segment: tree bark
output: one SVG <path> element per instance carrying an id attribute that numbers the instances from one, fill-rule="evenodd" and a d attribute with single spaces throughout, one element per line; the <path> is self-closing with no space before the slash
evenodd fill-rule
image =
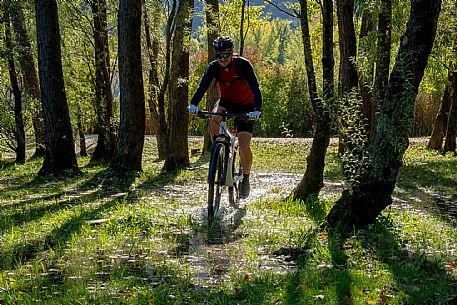
<path id="1" fill-rule="evenodd" d="M 5 23 L 5 38 L 8 62 L 8 68 L 14 99 L 14 110 L 15 126 L 14 137 L 16 141 L 16 145 L 15 149 L 16 157 L 15 162 L 19 164 L 25 164 L 26 154 L 25 137 L 24 122 L 22 108 L 22 99 L 21 92 L 19 88 L 15 65 L 13 52 L 10 23 L 8 16 Z"/>
<path id="2" fill-rule="evenodd" d="M 112 105 L 113 101 L 113 97 L 111 89 L 110 68 L 110 62 L 108 38 L 107 21 L 106 0 L 90 0 L 92 10 L 94 27 L 95 73 L 95 94 L 96 98 L 95 103 L 98 121 L 97 130 L 98 136 L 96 148 L 92 156 L 92 160 L 103 160 L 108 161 L 111 159 L 115 143 L 115 137 L 111 122 L 113 115 Z"/>
<path id="3" fill-rule="evenodd" d="M 219 4 L 218 0 L 206 0 L 206 15 L 208 46 L 207 44 L 208 64 L 215 59 L 215 52 L 213 46 L 213 42 L 219 35 Z M 219 98 L 220 94 L 219 89 L 215 80 L 213 80 L 206 94 L 206 111 L 212 111 L 216 102 Z M 211 144 L 212 140 L 210 136 L 209 127 L 209 120 L 206 120 L 205 123 L 206 127 L 204 137 L 204 143 L 202 153 L 206 153 L 210 151 Z"/>
<path id="4" fill-rule="evenodd" d="M 340 60 L 339 78 L 338 91 L 340 98 L 349 93 L 358 87 L 358 77 L 355 63 L 353 62 L 356 57 L 356 41 L 353 18 L 354 0 L 336 0 L 337 7 L 338 25 L 339 40 Z"/>
<path id="5" fill-rule="evenodd" d="M 301 181 L 294 191 L 294 199 L 299 199 L 305 201 L 312 195 L 318 195 L 324 185 L 323 180 L 323 176 L 325 161 L 325 155 L 330 139 L 330 121 L 328 101 L 329 96 L 324 97 L 324 102 L 320 99 L 317 93 L 317 89 L 311 47 L 308 20 L 307 0 L 300 0 L 301 11 L 300 18 L 304 48 L 305 65 L 306 65 L 309 93 L 315 116 L 315 129 L 310 153 L 307 158 L 307 165 L 305 173 Z M 333 52 L 328 50 L 332 48 L 332 38 L 328 37 L 324 37 L 323 54 L 330 56 L 333 60 Z M 325 1 L 324 6 L 324 18 L 330 18 L 328 10 L 333 11 L 331 1 Z M 331 20 L 325 20 L 324 25 L 324 34 L 329 35 L 328 25 Z M 326 57 L 326 75 L 328 72 L 328 64 L 333 65 L 333 61 L 328 62 Z M 326 88 L 327 94 L 329 88 Z M 331 76 L 333 79 L 333 72 Z"/>
<path id="6" fill-rule="evenodd" d="M 172 172 L 189 165 L 188 142 L 188 115 L 186 110 L 188 99 L 189 61 L 189 45 L 191 32 L 192 20 L 190 13 L 194 4 L 193 0 L 181 0 L 179 4 L 175 21 L 175 32 L 173 38 L 173 45 L 170 80 L 168 95 L 169 97 L 168 117 L 169 129 L 169 147 L 167 159 L 165 161 L 164 169 L 169 172 Z"/>
<path id="7" fill-rule="evenodd" d="M 451 152 L 456 153 L 456 147 L 457 125 L 457 72 L 452 72 L 451 79 L 451 89 L 450 98 L 452 104 L 447 128 L 445 144 L 444 145 L 444 152 Z"/>
<path id="8" fill-rule="evenodd" d="M 365 57 L 367 58 L 366 63 L 367 68 L 363 68 L 368 72 L 359 74 L 359 83 L 360 95 L 362 102 L 362 111 L 363 115 L 366 120 L 366 134 L 370 137 L 370 124 L 372 112 L 372 89 L 374 68 L 375 61 L 370 50 L 373 46 L 369 44 L 367 39 L 370 33 L 374 31 L 375 26 L 373 14 L 368 8 L 364 8 L 362 15 L 362 21 L 359 36 L 359 41 L 358 58 Z"/>
<path id="9" fill-rule="evenodd" d="M 362 227 L 374 222 L 376 218 L 384 208 L 392 203 L 391 195 L 395 185 L 398 171 L 402 163 L 403 155 L 408 146 L 409 130 L 419 85 L 422 79 L 435 36 L 438 17 L 441 5 L 441 0 L 416 0 L 411 3 L 410 17 L 405 34 L 402 38 L 395 65 L 392 71 L 374 138 L 369 148 L 368 158 L 364 160 L 359 173 L 348 189 L 343 192 L 342 196 L 335 204 L 327 216 L 327 222 L 331 228 L 339 228 L 343 230 L 350 230 L 352 226 Z"/>
<path id="10" fill-rule="evenodd" d="M 64 84 L 61 58 L 60 39 L 60 33 L 58 19 L 57 4 L 57 0 L 35 0 L 36 13 L 37 35 L 41 96 L 44 118 L 46 145 L 46 153 L 42 168 L 40 170 L 39 174 L 49 174 L 58 173 L 64 170 L 72 170 L 79 173 L 76 157 L 69 113 Z"/>
<path id="11" fill-rule="evenodd" d="M 167 28 L 166 45 L 166 53 L 165 74 L 162 85 L 160 85 L 157 68 L 157 60 L 159 52 L 159 43 L 155 35 L 151 35 L 149 17 L 146 11 L 144 13 L 144 18 L 146 41 L 150 66 L 148 84 L 148 104 L 149 110 L 153 124 L 153 132 L 155 133 L 157 142 L 159 160 L 165 160 L 168 153 L 168 128 L 165 113 L 165 93 L 168 83 L 168 78 L 170 66 L 171 30 L 171 21 L 173 17 L 174 6 L 169 17 Z M 154 27 L 156 27 L 158 15 L 154 15 L 153 19 Z"/>
<path id="12" fill-rule="evenodd" d="M 380 104 L 384 99 L 385 95 L 385 92 L 389 79 L 391 43 L 392 0 L 381 0 L 381 8 L 378 19 L 378 30 L 377 53 L 377 60 L 375 73 L 374 94 L 371 111 L 370 122 L 370 139 L 373 139 L 373 135 L 376 129 L 377 115 Z"/>
<path id="13" fill-rule="evenodd" d="M 135 172 L 142 171 L 142 155 L 144 144 L 145 122 L 145 109 L 144 92 L 142 74 L 141 49 L 141 19 L 142 5 L 141 0 L 120 0 L 119 5 L 118 21 L 119 69 L 120 91 L 120 126 L 113 157 L 110 165 L 117 175 L 122 176 L 129 172 Z"/>
<path id="14" fill-rule="evenodd" d="M 40 100 L 41 96 L 37 72 L 33 55 L 33 50 L 30 41 L 25 23 L 25 18 L 22 6 L 20 1 L 14 1 L 9 5 L 13 5 L 14 9 L 10 10 L 10 15 L 15 35 L 16 41 L 18 45 L 19 60 L 24 80 L 25 93 L 31 100 L 36 101 L 33 113 L 32 121 L 35 135 L 35 151 L 32 158 L 45 156 L 46 149 L 45 146 L 45 132 L 42 107 Z"/>
<path id="15" fill-rule="evenodd" d="M 244 50 L 244 44 L 245 40 L 244 29 L 245 13 L 246 9 L 246 0 L 242 0 L 240 23 L 240 45 L 239 52 L 240 56 L 243 56 Z"/>
<path id="16" fill-rule="evenodd" d="M 340 60 L 339 72 L 338 93 L 340 101 L 338 104 L 339 112 L 346 107 L 350 107 L 350 95 L 356 91 L 358 96 L 358 75 L 354 61 L 356 57 L 356 41 L 353 18 L 354 0 L 337 0 L 336 3 L 337 7 L 338 25 Z M 356 147 L 348 147 L 349 144 L 348 137 L 345 133 L 349 129 L 348 122 L 339 116 L 340 139 L 339 144 L 339 153 L 341 154 L 346 150 L 353 151 Z M 350 167 L 349 165 L 343 163 L 343 168 Z"/>
<path id="17" fill-rule="evenodd" d="M 449 120 L 449 116 L 452 104 L 451 94 L 452 80 L 452 73 L 449 69 L 448 76 L 448 81 L 445 86 L 444 90 L 441 104 L 438 113 L 436 117 L 435 122 L 430 139 L 427 145 L 427 149 L 436 150 L 442 150 L 443 140 L 447 131 L 447 128 Z"/>

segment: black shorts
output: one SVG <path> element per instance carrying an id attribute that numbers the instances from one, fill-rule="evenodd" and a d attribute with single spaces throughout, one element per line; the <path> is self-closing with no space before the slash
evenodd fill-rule
<path id="1" fill-rule="evenodd" d="M 240 105 L 231 103 L 223 100 L 219 100 L 219 106 L 225 108 L 225 109 L 228 113 L 239 114 L 246 114 L 253 111 L 253 109 L 254 105 Z M 238 132 L 247 132 L 252 134 L 253 132 L 254 126 L 254 122 L 253 120 L 241 119 L 235 118 L 234 121 L 237 131 Z"/>

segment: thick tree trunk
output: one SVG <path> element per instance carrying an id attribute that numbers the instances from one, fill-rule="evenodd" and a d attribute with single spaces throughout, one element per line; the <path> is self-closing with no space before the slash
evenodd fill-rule
<path id="1" fill-rule="evenodd" d="M 26 154 L 25 137 L 24 122 L 22 110 L 22 101 L 21 92 L 19 88 L 15 65 L 13 53 L 10 22 L 7 17 L 5 24 L 5 35 L 6 49 L 8 53 L 8 68 L 14 99 L 14 109 L 15 127 L 14 136 L 16 141 L 16 145 L 15 149 L 16 157 L 15 162 L 19 164 L 25 164 Z"/>
<path id="2" fill-rule="evenodd" d="M 213 42 L 218 36 L 219 30 L 218 26 L 219 22 L 219 4 L 218 0 L 206 0 L 206 12 L 207 34 L 207 38 L 208 46 L 207 44 L 208 63 L 212 62 L 215 58 L 215 52 L 213 46 Z M 206 94 L 206 111 L 212 111 L 216 102 L 219 98 L 220 94 L 219 89 L 215 80 L 213 80 Z M 205 120 L 206 125 L 204 137 L 204 143 L 202 153 L 206 153 L 210 151 L 211 143 L 212 141 L 209 130 L 209 120 Z"/>
<path id="3" fill-rule="evenodd" d="M 385 95 L 385 91 L 389 80 L 390 60 L 391 40 L 392 0 L 381 0 L 381 8 L 378 19 L 377 61 L 376 66 L 374 89 L 374 95 L 372 105 L 370 120 L 370 139 L 372 139 L 376 128 L 377 116 L 378 111 L 381 105 L 380 104 L 384 99 Z"/>
<path id="4" fill-rule="evenodd" d="M 37 72 L 33 55 L 33 51 L 25 24 L 25 19 L 22 7 L 20 1 L 15 1 L 11 3 L 14 5 L 14 9 L 10 10 L 10 14 L 13 27 L 15 33 L 16 41 L 18 45 L 19 61 L 21 68 L 24 81 L 25 92 L 30 99 L 36 101 L 33 113 L 32 121 L 35 135 L 35 152 L 32 158 L 45 156 L 46 149 L 45 146 L 45 132 L 42 107 L 40 100 L 41 96 Z"/>
<path id="5" fill-rule="evenodd" d="M 168 155 L 164 167 L 166 171 L 171 172 L 189 165 L 188 142 L 188 115 L 186 111 L 188 100 L 189 60 L 189 45 L 192 22 L 190 11 L 193 10 L 193 0 L 182 0 L 179 4 L 175 21 L 176 26 L 173 41 L 173 46 L 171 66 L 170 82 L 168 94 L 169 98 L 168 118 L 169 126 L 169 146 Z"/>
<path id="6" fill-rule="evenodd" d="M 129 172 L 142 171 L 142 155 L 144 144 L 145 122 L 145 109 L 144 92 L 142 74 L 141 49 L 141 19 L 142 5 L 141 0 L 121 0 L 119 4 L 118 22 L 119 68 L 120 92 L 120 126 L 113 157 L 111 161 L 111 168 L 115 171 L 117 175 L 121 176 Z"/>
<path id="7" fill-rule="evenodd" d="M 450 98 L 452 104 L 447 128 L 445 144 L 444 145 L 444 152 L 452 152 L 456 153 L 456 147 L 457 125 L 457 72 L 452 72 L 451 79 L 452 80 L 451 85 L 451 91 Z"/>
<path id="8" fill-rule="evenodd" d="M 98 136 L 96 148 L 92 156 L 92 160 L 107 160 L 111 159 L 115 143 L 115 137 L 111 122 L 113 115 L 112 105 L 113 99 L 111 88 L 110 71 L 110 63 L 108 39 L 107 23 L 106 0 L 90 0 L 93 16 L 94 29 L 95 63 L 95 91 L 96 95 L 95 106 L 98 122 L 97 130 Z"/>
<path id="9" fill-rule="evenodd" d="M 448 81 L 445 86 L 441 104 L 437 115 L 435 121 L 431 136 L 426 149 L 437 150 L 442 150 L 443 140 L 447 131 L 447 129 L 452 102 L 451 98 L 452 76 L 451 78 L 452 73 L 449 69 L 448 76 Z"/>
<path id="10" fill-rule="evenodd" d="M 311 47 L 308 20 L 307 0 L 300 0 L 301 12 L 300 17 L 302 33 L 302 38 L 304 46 L 304 54 L 307 73 L 308 85 L 309 93 L 315 116 L 316 124 L 310 153 L 307 158 L 307 165 L 305 173 L 301 181 L 294 191 L 294 199 L 298 199 L 306 201 L 310 195 L 318 195 L 324 185 L 323 180 L 323 176 L 325 161 L 325 154 L 329 143 L 330 135 L 330 118 L 329 114 L 328 99 L 323 101 L 318 97 Z M 328 37 L 324 37 L 325 44 L 325 48 L 329 47 L 328 43 L 329 41 Z M 327 2 L 323 10 L 330 9 Z M 327 12 L 324 12 L 324 18 L 329 18 Z M 329 55 L 327 48 L 322 54 Z M 328 35 L 328 27 L 324 29 Z M 328 20 L 326 20 L 325 25 L 328 25 Z M 333 58 L 332 52 L 330 55 Z"/>
<path id="11" fill-rule="evenodd" d="M 398 171 L 402 163 L 403 155 L 408 146 L 408 139 L 415 101 L 419 85 L 422 79 L 435 36 L 437 21 L 441 5 L 441 0 L 412 0 L 410 16 L 406 32 L 401 41 L 400 47 L 387 89 L 381 113 L 372 144 L 370 145 L 368 157 L 363 163 L 359 174 L 349 188 L 343 192 L 342 196 L 335 204 L 327 217 L 328 224 L 331 228 L 350 229 L 354 226 L 361 227 L 373 223 L 382 210 L 392 203 L 391 195 L 395 185 Z"/>
<path id="12" fill-rule="evenodd" d="M 69 113 L 64 84 L 61 57 L 59 24 L 58 19 L 57 4 L 56 0 L 35 0 L 38 50 L 40 83 L 41 91 L 41 100 L 43 109 L 46 140 L 46 153 L 42 168 L 40 170 L 40 174 L 56 173 L 66 170 L 73 170 L 79 172 L 76 157 Z"/>

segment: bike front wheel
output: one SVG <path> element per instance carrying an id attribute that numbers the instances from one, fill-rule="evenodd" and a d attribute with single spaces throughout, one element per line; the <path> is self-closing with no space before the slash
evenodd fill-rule
<path id="1" fill-rule="evenodd" d="M 217 144 L 213 152 L 211 159 L 208 176 L 208 185 L 209 183 L 208 192 L 208 219 L 209 223 L 212 223 L 219 209 L 220 205 L 223 183 L 224 185 L 224 181 L 225 148 L 223 144 Z"/>

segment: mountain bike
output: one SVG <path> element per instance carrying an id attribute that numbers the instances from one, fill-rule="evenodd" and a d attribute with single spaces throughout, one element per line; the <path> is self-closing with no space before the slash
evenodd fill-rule
<path id="1" fill-rule="evenodd" d="M 239 144 L 236 129 L 230 130 L 227 123 L 229 118 L 249 119 L 247 114 L 233 114 L 225 112 L 218 113 L 214 112 L 199 111 L 198 115 L 201 117 L 209 117 L 214 115 L 221 116 L 221 120 L 218 135 L 214 135 L 210 152 L 210 161 L 208 173 L 208 196 L 207 200 L 208 218 L 208 224 L 212 223 L 219 209 L 221 201 L 222 194 L 227 188 L 229 203 L 233 206 L 239 198 L 239 184 L 243 178 L 241 163 L 239 159 Z"/>

